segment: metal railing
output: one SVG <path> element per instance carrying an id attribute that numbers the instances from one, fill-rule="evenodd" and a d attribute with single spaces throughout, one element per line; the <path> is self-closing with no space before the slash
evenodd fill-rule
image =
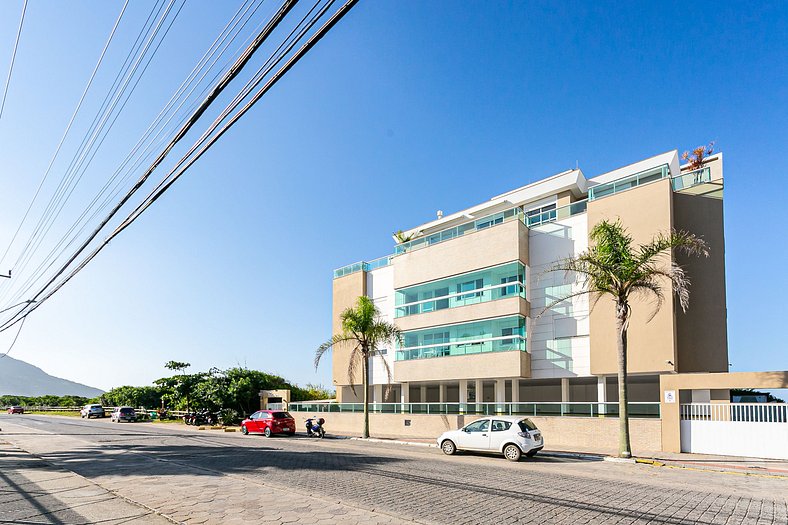
<path id="1" fill-rule="evenodd" d="M 671 179 L 672 187 L 675 192 L 701 184 L 711 182 L 711 171 L 709 167 L 705 167 L 700 169 L 678 175 Z"/>
<path id="2" fill-rule="evenodd" d="M 481 415 L 565 416 L 592 417 L 618 416 L 619 409 L 618 403 L 584 402 L 552 402 L 462 403 L 451 402 L 447 403 L 369 403 L 370 413 L 432 414 L 439 415 L 457 415 L 462 414 Z M 290 411 L 299 412 L 332 413 L 352 413 L 363 412 L 363 403 L 317 403 L 295 402 L 290 404 Z M 660 418 L 660 402 L 632 402 L 628 404 L 630 417 L 643 418 Z"/>
<path id="3" fill-rule="evenodd" d="M 689 404 L 681 404 L 680 409 L 681 419 L 692 421 L 759 422 L 772 423 L 788 423 L 788 404 L 784 403 L 693 403 Z"/>
<path id="4" fill-rule="evenodd" d="M 389 265 L 391 261 L 391 256 L 385 256 L 369 261 L 361 261 L 344 266 L 338 269 L 334 270 L 334 278 L 336 278 L 351 274 L 360 271 L 371 271 L 378 268 L 384 267 Z"/>

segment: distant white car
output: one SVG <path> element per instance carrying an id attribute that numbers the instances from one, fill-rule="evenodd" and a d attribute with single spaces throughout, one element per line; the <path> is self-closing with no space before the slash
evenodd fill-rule
<path id="1" fill-rule="evenodd" d="M 101 404 L 88 404 L 83 407 L 80 412 L 82 418 L 92 418 L 90 417 L 102 418 L 106 416 L 105 410 Z"/>
<path id="2" fill-rule="evenodd" d="M 443 452 L 448 455 L 452 455 L 458 450 L 462 450 L 486 452 L 495 452 L 503 454 L 506 459 L 518 462 L 524 453 L 527 457 L 532 457 L 545 446 L 541 433 L 531 420 L 518 416 L 491 416 L 473 421 L 459 430 L 447 431 L 437 438 L 437 443 Z"/>

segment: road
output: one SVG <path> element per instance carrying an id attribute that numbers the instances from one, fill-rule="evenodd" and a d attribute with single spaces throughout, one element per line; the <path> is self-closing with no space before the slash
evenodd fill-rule
<path id="1" fill-rule="evenodd" d="M 467 454 L 445 457 L 438 449 L 348 440 L 250 436 L 151 423 L 124 424 L 48 416 L 1 416 L 0 441 L 35 455 L 49 468 L 74 472 L 113 495 L 172 522 L 195 523 L 244 523 L 250 520 L 273 523 L 437 523 L 468 524 L 497 522 L 546 524 L 617 523 L 781 524 L 788 524 L 788 479 L 620 463 L 539 457 L 513 464 L 499 457 Z M 15 489 L 0 477 L 0 487 L 6 495 Z M 34 521 L 30 523 L 78 523 L 65 518 L 58 521 Z M 0 472 L 8 458 L 0 452 Z"/>

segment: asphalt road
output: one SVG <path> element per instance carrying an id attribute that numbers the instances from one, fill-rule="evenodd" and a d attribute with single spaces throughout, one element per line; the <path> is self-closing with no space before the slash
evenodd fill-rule
<path id="1" fill-rule="evenodd" d="M 252 520 L 279 523 L 539 523 L 619 523 L 788 524 L 788 479 L 607 462 L 539 457 L 512 464 L 501 457 L 468 454 L 446 457 L 438 449 L 345 440 L 250 436 L 192 429 L 178 425 L 136 424 L 58 417 L 1 415 L 0 439 L 38 456 L 48 464 L 74 472 L 119 496 L 180 523 L 240 523 Z"/>

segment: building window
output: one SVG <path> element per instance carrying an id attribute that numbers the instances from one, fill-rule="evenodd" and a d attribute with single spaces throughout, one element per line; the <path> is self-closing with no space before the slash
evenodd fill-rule
<path id="1" fill-rule="evenodd" d="M 405 332 L 403 336 L 403 344 L 396 352 L 396 361 L 465 355 L 492 352 L 526 350 L 525 318 L 520 316 L 507 317 Z"/>
<path id="2" fill-rule="evenodd" d="M 518 261 L 494 267 L 399 290 L 395 291 L 395 317 L 402 317 L 495 300 L 517 296 L 525 297 L 525 267 Z"/>

